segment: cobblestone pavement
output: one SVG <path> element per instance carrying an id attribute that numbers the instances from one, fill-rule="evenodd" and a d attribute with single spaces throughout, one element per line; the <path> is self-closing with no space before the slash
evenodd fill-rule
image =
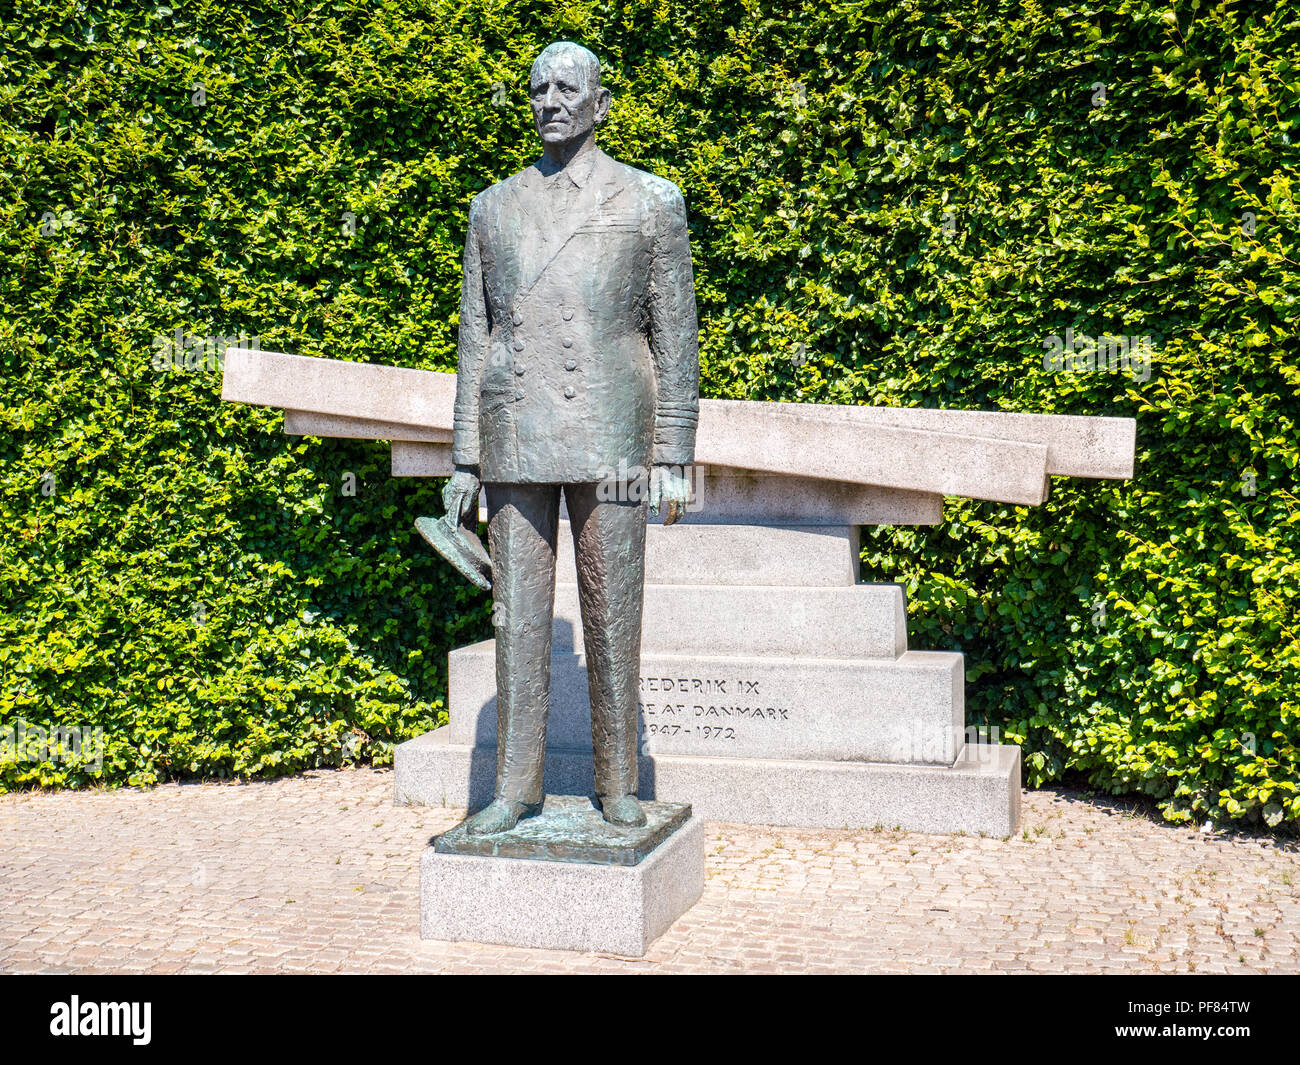
<path id="1" fill-rule="evenodd" d="M 705 896 L 640 958 L 420 941 L 418 937 L 418 856 L 429 837 L 454 825 L 461 810 L 393 806 L 391 771 L 321 771 L 270 783 L 168 785 L 158 789 L 0 795 L 0 969 L 5 971 L 622 972 L 1109 971 L 1300 972 L 1300 852 L 1295 843 L 1169 827 L 1126 804 L 1065 791 L 1026 793 L 1022 834 L 1008 840 L 881 831 L 808 830 L 708 824 Z"/>

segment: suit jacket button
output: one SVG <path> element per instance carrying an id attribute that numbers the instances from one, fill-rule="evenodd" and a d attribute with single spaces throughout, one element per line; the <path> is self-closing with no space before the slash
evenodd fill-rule
<path id="1" fill-rule="evenodd" d="M 526 367 L 521 364 L 515 366 L 515 371 L 516 375 L 521 376 L 525 373 Z"/>
<path id="2" fill-rule="evenodd" d="M 564 390 L 564 394 L 566 398 L 571 399 L 576 395 L 576 390 L 571 386 L 567 386 Z"/>
<path id="3" fill-rule="evenodd" d="M 516 352 L 524 350 L 524 342 L 521 340 L 515 340 L 513 347 Z"/>
<path id="4" fill-rule="evenodd" d="M 568 321 L 572 320 L 574 313 L 572 310 L 567 309 L 563 311 L 562 316 L 564 321 Z"/>
<path id="5" fill-rule="evenodd" d="M 570 348 L 573 344 L 573 339 L 567 337 L 563 339 L 562 343 L 565 348 Z"/>
<path id="6" fill-rule="evenodd" d="M 515 394 L 515 400 L 522 400 L 526 397 L 522 391 L 517 391 Z"/>
<path id="7" fill-rule="evenodd" d="M 577 365 L 575 360 L 570 359 L 566 361 L 565 365 L 565 369 L 569 371 L 575 370 Z"/>
<path id="8" fill-rule="evenodd" d="M 512 315 L 512 321 L 515 326 L 520 326 L 523 320 L 521 316 L 517 312 Z"/>

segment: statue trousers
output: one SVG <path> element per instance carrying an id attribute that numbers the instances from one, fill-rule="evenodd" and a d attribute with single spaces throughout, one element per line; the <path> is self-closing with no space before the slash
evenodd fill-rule
<path id="1" fill-rule="evenodd" d="M 559 503 L 562 488 L 573 534 L 589 686 L 596 795 L 605 799 L 638 792 L 637 740 L 639 671 L 643 594 L 646 511 L 645 499 L 600 499 L 598 483 L 559 484 L 490 483 L 486 485 L 493 580 L 498 726 L 497 798 L 532 804 L 542 802 L 550 676 Z"/>

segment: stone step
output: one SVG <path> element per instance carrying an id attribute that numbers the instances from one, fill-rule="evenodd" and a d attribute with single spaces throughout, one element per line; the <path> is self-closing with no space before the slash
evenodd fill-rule
<path id="1" fill-rule="evenodd" d="M 644 590 L 642 654 L 689 654 L 831 658 L 842 659 L 881 658 L 893 661 L 907 651 L 905 595 L 898 584 L 863 584 L 840 587 L 809 587 L 647 584 Z M 556 584 L 553 650 L 582 652 L 584 644 L 576 584 Z"/>
<path id="2" fill-rule="evenodd" d="M 640 742 L 643 753 L 743 758 L 842 760 L 952 765 L 964 741 L 964 658 L 958 653 L 911 651 L 892 661 L 645 655 L 641 656 Z M 491 640 L 451 651 L 449 676 L 450 738 L 455 743 L 494 747 L 497 740 L 495 642 Z M 586 659 L 574 652 L 560 652 L 552 656 L 548 747 L 590 751 L 592 745 Z"/>
<path id="3" fill-rule="evenodd" d="M 859 575 L 859 539 L 857 527 L 847 525 L 787 526 L 720 525 L 651 524 L 646 528 L 646 584 L 785 586 L 855 586 Z M 577 581 L 573 540 L 569 522 L 561 519 L 557 545 L 557 583 L 573 585 Z"/>
<path id="4" fill-rule="evenodd" d="M 952 767 L 853 762 L 764 760 L 668 755 L 643 756 L 639 763 L 641 798 L 691 803 L 696 816 L 706 820 L 746 824 L 854 829 L 881 827 L 933 833 L 963 833 L 1005 837 L 1019 830 L 1020 747 L 1003 745 L 965 745 Z M 408 741 L 395 748 L 394 798 L 397 803 L 478 809 L 490 802 L 496 773 L 496 749 L 452 743 L 446 727 Z M 547 794 L 590 794 L 592 787 L 592 753 L 554 750 L 547 752 L 545 787 Z"/>

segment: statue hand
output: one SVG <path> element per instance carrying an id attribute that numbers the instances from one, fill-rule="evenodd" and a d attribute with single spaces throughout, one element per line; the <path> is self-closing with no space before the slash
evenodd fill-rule
<path id="1" fill-rule="evenodd" d="M 670 465 L 658 465 L 652 470 L 649 488 L 649 508 L 652 514 L 658 515 L 661 501 L 667 504 L 664 517 L 664 525 L 670 525 L 681 519 L 691 498 L 691 485 L 682 467 Z"/>
<path id="2" fill-rule="evenodd" d="M 481 483 L 477 475 L 472 469 L 465 467 L 458 467 L 443 490 L 443 500 L 446 511 L 451 520 L 458 523 L 476 509 Z"/>

